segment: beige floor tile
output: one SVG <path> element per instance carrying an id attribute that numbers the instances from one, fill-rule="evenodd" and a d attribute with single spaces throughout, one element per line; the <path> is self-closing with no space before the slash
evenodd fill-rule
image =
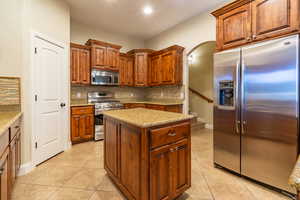
<path id="1" fill-rule="evenodd" d="M 63 188 L 61 189 L 60 189 L 53 194 L 52 194 L 48 200 L 89 200 L 94 192 L 94 191 L 81 190 L 77 189 L 67 188 Z"/>
<path id="2" fill-rule="evenodd" d="M 45 200 L 49 198 L 54 192 L 58 190 L 58 188 L 49 186 L 35 185 L 27 184 L 17 183 L 14 187 L 12 194 L 12 200 Z"/>
<path id="3" fill-rule="evenodd" d="M 126 200 L 124 196 L 118 192 L 117 191 L 113 192 L 103 191 L 98 191 L 94 193 L 90 199 L 91 200 Z"/>
<path id="4" fill-rule="evenodd" d="M 99 187 L 102 182 L 103 178 L 104 177 L 106 173 L 104 169 L 88 169 L 82 168 L 69 180 L 62 186 L 64 187 L 68 187 L 79 188 L 89 190 L 95 190 Z"/>
<path id="5" fill-rule="evenodd" d="M 80 200 L 123 200 L 123 197 L 109 178 L 103 168 L 103 141 L 95 142 L 89 142 L 73 145 L 71 149 L 47 161 L 39 166 L 32 172 L 24 176 L 19 177 L 13 194 L 13 200 L 50 200 Z M 239 177 L 220 169 L 214 168 L 213 161 L 213 142 L 212 131 L 207 129 L 192 132 L 192 187 L 176 200 L 287 200 L 290 199 L 278 193 Z"/>

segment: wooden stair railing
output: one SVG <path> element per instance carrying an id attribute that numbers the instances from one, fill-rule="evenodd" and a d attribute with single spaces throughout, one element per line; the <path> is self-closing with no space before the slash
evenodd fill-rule
<path id="1" fill-rule="evenodd" d="M 209 98 L 195 90 L 189 87 L 189 90 L 193 93 L 197 95 L 199 97 L 205 100 L 209 103 L 213 103 L 213 100 Z"/>

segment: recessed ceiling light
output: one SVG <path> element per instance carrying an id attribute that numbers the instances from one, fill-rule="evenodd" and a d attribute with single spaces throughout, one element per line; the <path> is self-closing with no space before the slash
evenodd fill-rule
<path id="1" fill-rule="evenodd" d="M 144 7 L 144 10 L 143 11 L 145 15 L 149 15 L 152 14 L 153 10 L 152 7 L 148 6 Z"/>

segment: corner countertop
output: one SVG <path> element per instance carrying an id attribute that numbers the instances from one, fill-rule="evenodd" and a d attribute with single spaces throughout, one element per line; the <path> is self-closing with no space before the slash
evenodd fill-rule
<path id="1" fill-rule="evenodd" d="M 289 179 L 289 185 L 294 188 L 298 191 L 300 191 L 300 156 L 299 156 L 294 168 L 294 169 Z"/>
<path id="2" fill-rule="evenodd" d="M 126 109 L 116 110 L 106 111 L 105 110 L 104 115 L 127 123 L 143 128 L 148 128 L 154 126 L 161 125 L 169 123 L 191 119 L 194 117 L 191 115 L 186 115 L 178 113 L 174 113 L 170 112 L 154 110 L 142 108 L 135 108 L 133 109 Z"/>
<path id="3" fill-rule="evenodd" d="M 22 112 L 20 111 L 8 111 L 6 112 L 0 112 L 0 135 L 2 134 L 22 115 Z"/>

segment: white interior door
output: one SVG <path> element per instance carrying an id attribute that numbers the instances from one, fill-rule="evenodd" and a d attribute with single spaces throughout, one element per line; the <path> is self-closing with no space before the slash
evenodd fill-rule
<path id="1" fill-rule="evenodd" d="M 64 147 L 63 139 L 65 134 L 63 121 L 68 120 L 64 116 L 66 107 L 60 104 L 64 103 L 64 94 L 68 93 L 67 87 L 65 87 L 64 74 L 65 67 L 64 60 L 64 49 L 59 46 L 42 39 L 35 37 L 34 40 L 35 49 L 34 64 L 34 86 L 35 90 L 34 123 L 33 121 L 34 129 L 34 134 L 35 142 L 34 146 L 35 150 L 35 163 L 36 165 L 46 160 L 63 151 Z"/>

